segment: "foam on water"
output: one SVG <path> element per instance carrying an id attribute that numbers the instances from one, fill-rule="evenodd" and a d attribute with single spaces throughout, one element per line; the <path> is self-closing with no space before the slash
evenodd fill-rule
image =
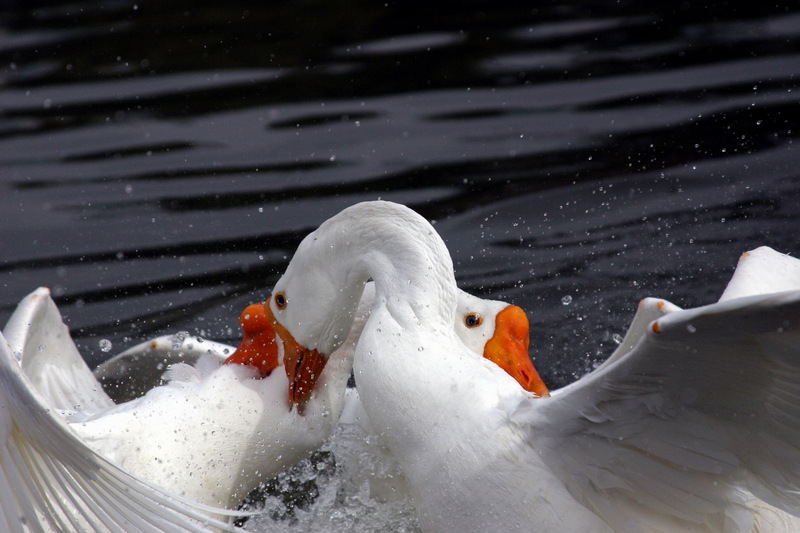
<path id="1" fill-rule="evenodd" d="M 263 501 L 252 505 L 251 509 L 261 511 L 259 515 L 250 519 L 245 526 L 248 531 L 268 533 L 311 531 L 322 533 L 347 531 L 354 533 L 389 531 L 400 533 L 416 533 L 420 528 L 410 498 L 405 489 L 404 481 L 395 463 L 374 435 L 369 435 L 357 424 L 340 424 L 328 443 L 315 456 L 300 463 L 271 482 L 270 495 Z"/>

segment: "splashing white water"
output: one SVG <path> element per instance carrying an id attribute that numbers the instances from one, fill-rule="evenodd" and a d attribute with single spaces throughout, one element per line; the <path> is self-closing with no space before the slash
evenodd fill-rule
<path id="1" fill-rule="evenodd" d="M 246 530 L 258 533 L 293 533 L 299 531 L 365 533 L 385 532 L 402 533 L 418 533 L 420 529 L 410 498 L 405 489 L 405 483 L 393 460 L 373 435 L 368 435 L 358 424 L 340 424 L 332 437 L 322 450 L 330 453 L 331 460 L 306 460 L 271 482 L 277 485 L 280 495 L 269 496 L 255 508 L 262 513 L 245 523 Z M 306 493 L 317 491 L 317 497 L 310 502 L 304 501 L 293 507 L 293 502 L 285 491 L 302 490 Z"/>

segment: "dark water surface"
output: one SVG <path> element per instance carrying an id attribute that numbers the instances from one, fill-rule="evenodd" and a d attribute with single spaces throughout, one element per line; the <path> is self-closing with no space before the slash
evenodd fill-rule
<path id="1" fill-rule="evenodd" d="M 93 364 L 147 337 L 183 329 L 235 344 L 239 311 L 248 303 L 264 299 L 302 237 L 324 220 L 355 201 L 380 198 L 406 203 L 434 221 L 453 253 L 460 285 L 473 293 L 518 302 L 532 317 L 532 356 L 545 380 L 554 387 L 568 383 L 610 354 L 642 297 L 659 295 L 687 308 L 716 300 L 742 252 L 765 244 L 787 253 L 800 254 L 800 156 L 794 143 L 800 133 L 800 3 L 753 2 L 741 8 L 673 2 L 439 2 L 307 1 L 259 3 L 128 0 L 19 3 L 0 9 L 0 322 L 4 322 L 18 300 L 39 285 L 50 286 L 87 359 Z M 114 344 L 109 354 L 100 349 L 101 338 Z"/>
<path id="2" fill-rule="evenodd" d="M 716 301 L 742 252 L 765 244 L 791 254 L 800 254 L 800 156 L 794 143 L 800 134 L 800 2 L 751 2 L 744 7 L 676 2 L 417 2 L 383 1 L 205 2 L 140 0 L 0 3 L 0 325 L 18 301 L 38 286 L 49 285 L 84 354 L 91 365 L 151 336 L 183 330 L 230 343 L 238 342 L 238 314 L 246 304 L 264 299 L 302 237 L 324 220 L 354 202 L 380 198 L 406 203 L 436 223 L 452 252 L 460 285 L 472 293 L 512 301 L 526 308 L 532 321 L 532 356 L 545 381 L 554 388 L 575 380 L 611 353 L 643 296 L 660 296 L 686 308 Z M 338 474 L 324 482 L 315 466 L 291 485 L 316 502 L 300 523 L 266 520 L 248 525 L 256 530 L 415 531 L 411 508 L 383 509 L 354 485 L 359 469 L 366 472 L 358 438 L 333 440 Z"/>

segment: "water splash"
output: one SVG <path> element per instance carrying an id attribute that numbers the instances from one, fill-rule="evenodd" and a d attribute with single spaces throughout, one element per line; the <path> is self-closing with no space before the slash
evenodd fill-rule
<path id="1" fill-rule="evenodd" d="M 369 435 L 356 424 L 341 424 L 320 453 L 329 454 L 326 460 L 313 456 L 268 483 L 273 489 L 256 508 L 263 513 L 250 519 L 245 525 L 246 530 L 259 533 L 292 533 L 297 531 L 371 533 L 390 531 L 394 533 L 417 533 L 421 531 L 410 497 L 406 494 L 404 481 L 390 455 L 381 446 L 374 435 Z M 302 491 L 301 498 L 294 496 L 291 491 Z"/>
<path id="2" fill-rule="evenodd" d="M 182 346 L 189 334 L 187 331 L 181 331 L 174 334 L 171 339 L 172 346 L 174 349 L 178 349 Z"/>

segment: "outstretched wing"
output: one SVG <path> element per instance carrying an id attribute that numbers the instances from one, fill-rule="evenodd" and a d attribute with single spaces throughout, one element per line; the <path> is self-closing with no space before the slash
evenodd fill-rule
<path id="1" fill-rule="evenodd" d="M 572 495 L 606 519 L 616 530 L 637 530 L 636 515 L 644 509 L 651 524 L 661 524 L 665 530 L 749 531 L 752 526 L 749 491 L 768 503 L 798 515 L 800 511 L 800 291 L 738 298 L 691 310 L 675 310 L 651 323 L 632 351 L 557 393 L 551 400 L 526 401 L 514 412 L 514 419 L 530 433 L 530 439 L 554 470 L 560 473 Z"/>
<path id="2" fill-rule="evenodd" d="M 60 409 L 72 410 L 81 409 L 97 409 L 112 406 L 113 402 L 105 393 L 78 351 L 47 288 L 39 288 L 21 301 L 10 318 L 3 332 L 7 339 L 11 349 L 21 361 L 22 369 L 38 393 L 42 395 L 50 406 Z"/>
<path id="3" fill-rule="evenodd" d="M 225 515 L 231 513 L 191 503 L 131 475 L 106 460 L 85 445 L 63 421 L 22 371 L 5 338 L 0 334 L 0 530 L 16 533 L 32 531 L 141 531 L 200 532 L 212 527 L 227 531 L 236 530 L 232 526 L 213 518 L 209 514 Z"/>
<path id="4" fill-rule="evenodd" d="M 608 359 L 599 366 L 597 370 L 611 364 L 629 353 L 646 333 L 650 323 L 671 312 L 680 310 L 679 307 L 665 300 L 651 297 L 640 301 L 635 315 L 621 343 Z"/>
<path id="5" fill-rule="evenodd" d="M 791 256 L 778 252 L 767 246 L 763 246 L 744 253 L 740 258 L 735 271 L 720 299 L 721 301 L 748 296 L 800 289 L 800 260 Z"/>

